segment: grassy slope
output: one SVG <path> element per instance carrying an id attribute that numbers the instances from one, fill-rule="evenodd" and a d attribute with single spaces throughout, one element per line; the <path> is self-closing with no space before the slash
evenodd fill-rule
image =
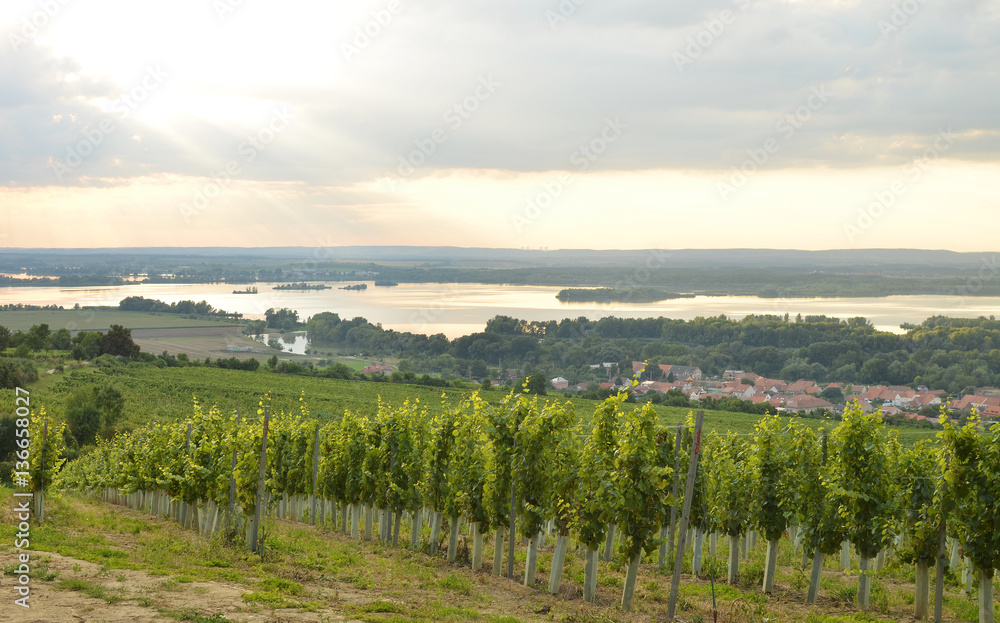
<path id="1" fill-rule="evenodd" d="M 407 399 L 418 399 L 433 410 L 443 402 L 452 404 L 471 394 L 471 390 L 451 388 L 432 388 L 414 385 L 339 380 L 274 374 L 266 371 L 250 372 L 204 367 L 170 368 L 128 367 L 109 375 L 86 365 L 82 370 L 69 371 L 64 375 L 45 375 L 32 390 L 35 405 L 45 405 L 52 415 L 61 416 L 65 396 L 76 386 L 98 382 L 111 382 L 124 392 L 126 399 L 126 424 L 136 427 L 151 421 L 168 421 L 189 416 L 195 395 L 202 405 L 216 405 L 226 413 L 238 408 L 244 414 L 256 411 L 259 396 L 269 391 L 275 408 L 295 409 L 300 396 L 304 394 L 311 414 L 323 420 L 339 419 L 345 410 L 374 415 L 380 398 L 392 404 L 400 404 Z M 759 416 L 725 411 L 706 411 L 705 430 L 733 431 L 739 433 L 750 433 Z M 689 408 L 661 406 L 655 407 L 663 424 L 676 424 L 686 420 Z M 586 423 L 597 405 L 595 401 L 570 397 L 578 415 Z M 906 443 L 935 435 L 933 431 L 918 429 L 900 429 L 900 437 Z M 9 412 L 13 407 L 13 391 L 0 389 L 0 409 Z M 492 402 L 500 401 L 506 392 L 495 389 L 484 395 Z M 803 418 L 806 424 L 819 427 L 823 421 Z"/>
<path id="2" fill-rule="evenodd" d="M 580 599 L 584 563 L 571 540 L 560 596 L 550 596 L 545 591 L 552 554 L 553 538 L 540 548 L 536 588 L 489 575 L 493 539 L 486 539 L 483 573 L 469 569 L 464 530 L 458 565 L 447 564 L 440 553 L 435 556 L 349 538 L 334 531 L 271 518 L 264 522 L 269 535 L 264 559 L 180 529 L 175 523 L 73 494 L 47 499 L 47 522 L 32 527 L 33 596 L 76 590 L 70 603 L 84 613 L 97 609 L 104 617 L 124 608 L 185 620 L 224 622 L 274 610 L 268 621 L 332 620 L 341 615 L 351 620 L 513 623 L 525 621 L 649 622 L 663 620 L 670 581 L 668 573 L 657 569 L 655 554 L 646 558 L 640 570 L 634 612 L 626 615 L 618 610 L 625 569 L 624 561 L 601 562 L 596 603 L 590 606 Z M 764 542 L 759 539 L 748 560 L 742 561 L 740 579 L 733 587 L 724 584 L 727 543 L 720 539 L 717 557 L 703 568 L 715 568 L 715 592 L 721 621 L 760 622 L 850 623 L 911 620 L 913 570 L 890 557 L 885 570 L 873 582 L 871 612 L 859 613 L 853 604 L 857 578 L 836 568 L 840 556 L 828 557 L 818 606 L 803 604 L 808 571 L 786 538 L 781 540 L 775 593 L 768 598 L 759 589 L 764 563 Z M 711 621 L 712 589 L 709 577 L 683 577 L 677 613 L 682 621 Z M 10 489 L 0 489 L 0 557 L 8 573 L 13 570 L 14 525 Z M 976 600 L 961 596 L 955 577 L 948 575 L 944 620 L 976 622 Z M 525 548 L 517 543 L 514 574 L 523 574 Z M 409 526 L 404 522 L 400 543 L 409 543 Z M 685 573 L 690 569 L 690 553 L 686 554 Z"/>

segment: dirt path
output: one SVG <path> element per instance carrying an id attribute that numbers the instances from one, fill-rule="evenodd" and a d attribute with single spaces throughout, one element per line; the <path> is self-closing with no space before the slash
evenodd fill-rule
<path id="1" fill-rule="evenodd" d="M 102 571 L 98 565 L 53 553 L 38 552 L 38 561 L 46 565 L 48 573 L 58 573 L 58 577 L 50 581 L 33 581 L 29 610 L 10 605 L 0 609 L 0 621 L 15 621 L 19 623 L 105 622 L 110 623 L 144 622 L 159 623 L 175 623 L 178 618 L 159 613 L 160 609 L 174 613 L 196 613 L 209 622 L 215 613 L 232 622 L 285 623 L 351 622 L 343 616 L 330 611 L 302 612 L 292 609 L 271 610 L 244 603 L 242 595 L 248 591 L 247 587 L 223 582 L 178 582 L 174 579 L 133 570 Z M 59 586 L 68 582 L 81 586 L 76 590 Z"/>

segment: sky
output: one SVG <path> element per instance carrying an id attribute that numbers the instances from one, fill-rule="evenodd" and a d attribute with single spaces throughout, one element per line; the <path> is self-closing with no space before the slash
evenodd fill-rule
<path id="1" fill-rule="evenodd" d="M 238 0 L 5 0 L 0 7 L 0 247 L 452 245 L 521 248 L 916 248 L 1000 251 L 1000 0 L 710 0 L 695 2 L 624 0 L 360 0 L 349 2 Z"/>

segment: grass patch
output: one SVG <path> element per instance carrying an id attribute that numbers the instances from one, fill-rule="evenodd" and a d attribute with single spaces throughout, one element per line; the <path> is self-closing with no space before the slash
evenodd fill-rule
<path id="1" fill-rule="evenodd" d="M 103 600 L 109 604 L 119 603 L 124 598 L 119 594 L 110 592 L 104 586 L 87 580 L 76 578 L 61 580 L 57 585 L 58 589 L 76 591 L 84 594 L 89 597 Z"/>
<path id="2" fill-rule="evenodd" d="M 450 590 L 462 595 L 470 595 L 472 591 L 472 582 L 467 578 L 453 574 L 449 574 L 437 582 L 439 586 L 445 589 Z"/>
<path id="3" fill-rule="evenodd" d="M 281 578 L 269 578 L 262 581 L 260 585 L 263 589 L 288 595 L 296 596 L 301 594 L 303 590 L 302 585 L 296 582 Z"/>
<path id="4" fill-rule="evenodd" d="M 266 606 L 275 609 L 290 607 L 294 607 L 294 605 L 289 603 L 281 594 L 271 591 L 257 591 L 253 592 L 242 594 L 242 600 L 249 604 L 257 604 Z"/>
<path id="5" fill-rule="evenodd" d="M 356 606 L 354 609 L 355 612 L 370 613 L 401 613 L 404 611 L 401 605 L 396 603 L 380 599 L 376 599 L 374 602 L 360 606 Z"/>
<path id="6" fill-rule="evenodd" d="M 230 620 L 226 618 L 220 613 L 215 613 L 209 616 L 202 615 L 196 612 L 186 612 L 177 617 L 181 621 L 185 621 L 193 623 L 230 623 Z"/>

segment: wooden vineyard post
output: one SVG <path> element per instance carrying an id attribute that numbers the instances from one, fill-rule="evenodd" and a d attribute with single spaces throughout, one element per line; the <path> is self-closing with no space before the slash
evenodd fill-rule
<path id="1" fill-rule="evenodd" d="M 480 530 L 480 522 L 471 522 L 472 535 L 473 540 L 472 567 L 473 571 L 479 571 L 482 566 L 483 535 Z"/>
<path id="2" fill-rule="evenodd" d="M 514 545 L 516 530 L 515 489 L 512 477 L 511 489 L 510 508 L 510 523 L 508 535 L 508 552 L 507 575 L 508 579 L 513 579 L 514 559 Z"/>
<path id="3" fill-rule="evenodd" d="M 265 406 L 259 474 L 254 515 L 248 533 L 247 544 L 251 552 L 257 553 L 258 549 L 258 544 L 260 520 L 262 512 L 262 506 L 264 499 L 264 481 L 266 462 L 267 439 L 270 415 L 270 406 Z"/>
<path id="4" fill-rule="evenodd" d="M 459 517 L 450 517 L 450 525 L 449 542 L 447 554 L 447 559 L 449 563 L 454 563 L 457 558 L 457 551 L 459 532 Z"/>
<path id="5" fill-rule="evenodd" d="M 993 570 L 989 569 L 977 569 L 979 578 L 979 615 L 980 623 L 994 623 L 993 592 Z"/>
<path id="6" fill-rule="evenodd" d="M 557 534 L 556 541 L 556 550 L 553 559 L 550 576 L 549 591 L 552 594 L 558 594 L 560 588 L 566 551 L 568 547 L 569 536 L 565 534 Z"/>
<path id="7" fill-rule="evenodd" d="M 941 520 L 939 525 L 938 542 L 938 556 L 936 568 L 935 604 L 934 619 L 935 623 L 941 623 L 944 597 L 943 593 L 944 587 L 944 570 L 945 558 L 947 551 L 947 536 L 946 513 L 942 512 Z M 941 497 L 943 500 L 947 499 L 948 484 L 946 478 L 942 483 L 942 490 Z M 950 462 L 950 458 L 945 452 L 945 470 L 947 470 Z"/>
<path id="8" fill-rule="evenodd" d="M 181 528 L 188 528 L 188 521 L 189 505 L 186 500 L 181 500 Z M 187 426 L 185 449 L 185 453 L 189 455 L 190 453 L 190 446 L 191 426 L 189 422 Z"/>
<path id="9" fill-rule="evenodd" d="M 928 612 L 929 590 L 929 566 L 926 560 L 921 559 L 917 561 L 916 565 L 915 586 L 914 613 L 914 617 L 919 620 L 926 620 Z"/>
<path id="10" fill-rule="evenodd" d="M 319 425 L 317 424 L 315 431 L 313 450 L 314 456 L 312 479 L 311 512 L 310 519 L 312 525 L 316 525 L 317 507 L 318 468 L 319 462 Z"/>
<path id="11" fill-rule="evenodd" d="M 40 486 L 35 498 L 36 508 L 36 519 L 39 524 L 43 523 L 44 519 L 44 498 L 45 450 L 47 439 L 48 420 L 46 419 L 43 426 L 43 432 L 41 448 Z"/>
<path id="12" fill-rule="evenodd" d="M 672 497 L 674 501 L 670 510 L 670 521 L 666 544 L 660 547 L 659 566 L 662 567 L 666 564 L 666 551 L 673 551 L 675 534 L 677 509 L 676 500 L 679 493 L 679 475 L 680 459 L 679 457 L 681 445 L 682 426 L 678 423 L 676 431 L 673 474 Z"/>
<path id="13" fill-rule="evenodd" d="M 232 465 L 229 492 L 229 498 L 228 511 L 226 521 L 227 531 L 235 525 L 234 518 L 236 493 L 235 484 L 235 471 L 237 464 L 237 449 L 234 443 L 234 448 L 232 454 Z M 239 412 L 237 409 L 235 417 L 235 425 L 238 429 L 239 421 Z"/>
<path id="14" fill-rule="evenodd" d="M 679 592 L 680 577 L 682 571 L 685 543 L 687 532 L 684 528 L 688 524 L 691 510 L 698 461 L 701 449 L 701 435 L 704 416 L 704 410 L 698 409 L 696 416 L 693 441 L 680 524 L 682 529 L 679 534 L 668 606 L 667 621 L 673 621 Z"/>
<path id="15" fill-rule="evenodd" d="M 417 508 L 411 515 L 411 549 L 415 550 L 419 549 L 420 534 L 422 529 L 422 508 Z"/>
<path id="16" fill-rule="evenodd" d="M 498 577 L 502 575 L 504 541 L 505 537 L 505 527 L 497 527 L 495 532 L 494 541 L 493 575 Z"/>
<path id="17" fill-rule="evenodd" d="M 606 535 L 606 540 L 603 553 L 603 560 L 607 562 L 611 561 L 613 554 L 616 532 L 616 525 L 613 521 L 608 527 Z"/>

